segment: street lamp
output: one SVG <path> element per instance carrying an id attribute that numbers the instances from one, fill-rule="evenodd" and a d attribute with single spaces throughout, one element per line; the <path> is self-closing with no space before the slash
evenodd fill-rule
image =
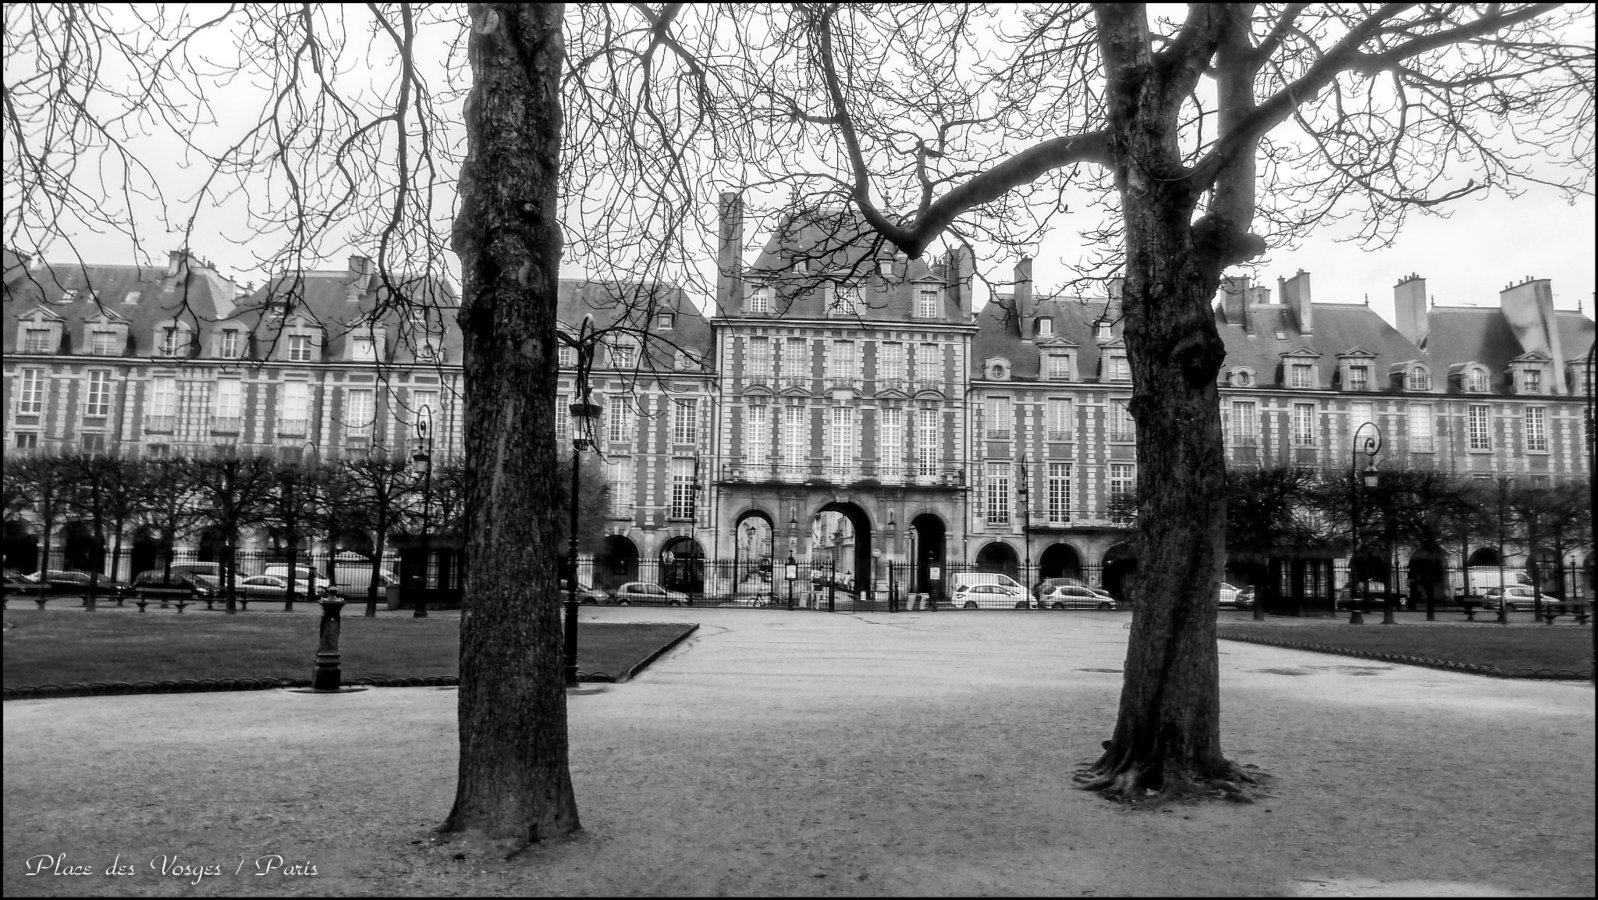
<path id="1" fill-rule="evenodd" d="M 576 372 L 574 388 L 577 399 L 570 406 L 573 448 L 572 452 L 570 490 L 568 497 L 568 592 L 566 601 L 563 656 L 565 685 L 577 685 L 578 611 L 577 589 L 578 575 L 578 508 L 580 453 L 590 445 L 587 435 L 591 420 L 598 417 L 600 411 L 590 398 L 589 374 L 595 350 L 593 317 L 585 314 L 575 339 Z"/>
<path id="2" fill-rule="evenodd" d="M 1024 585 L 1029 575 L 1030 565 L 1030 523 L 1029 481 L 1027 472 L 1025 456 L 1020 459 L 1020 468 L 1018 493 L 1023 519 L 1023 556 L 1021 570 L 1021 579 Z M 1043 609 L 1040 592 L 1037 592 L 1037 609 Z"/>
<path id="3" fill-rule="evenodd" d="M 1378 478 L 1374 460 L 1382 445 L 1382 433 L 1374 422 L 1364 422 L 1356 430 L 1352 438 L 1350 475 L 1351 497 L 1351 551 L 1350 555 L 1349 592 L 1351 616 L 1348 624 L 1363 624 L 1363 619 L 1353 592 L 1354 577 L 1353 568 L 1358 557 L 1361 520 L 1361 484 L 1368 489 L 1374 489 L 1377 485 Z M 1364 578 L 1360 601 L 1369 596 L 1368 576 Z M 1358 457 L 1362 452 L 1368 459 L 1364 470 L 1360 472 Z M 1389 607 L 1386 615 L 1392 615 Z"/>
<path id="4" fill-rule="evenodd" d="M 417 448 L 411 459 L 424 477 L 423 509 L 421 529 L 422 549 L 422 591 L 426 590 L 428 572 L 430 560 L 429 522 L 431 481 L 431 459 L 433 443 L 429 430 L 432 412 L 430 406 L 424 405 L 418 412 L 418 419 L 416 423 Z M 426 617 L 426 598 L 424 593 L 417 593 L 413 617 Z"/>

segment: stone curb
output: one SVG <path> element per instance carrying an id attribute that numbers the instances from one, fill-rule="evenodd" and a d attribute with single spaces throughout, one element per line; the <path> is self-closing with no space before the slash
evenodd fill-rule
<path id="1" fill-rule="evenodd" d="M 1592 680 L 1592 671 L 1551 670 L 1547 669 L 1505 671 L 1492 666 L 1374 651 L 1349 649 L 1332 645 L 1317 644 L 1266 637 L 1259 637 L 1217 631 L 1217 638 L 1222 639 L 1292 649 L 1369 659 L 1402 664 L 1428 667 L 1508 679 L 1555 680 Z"/>

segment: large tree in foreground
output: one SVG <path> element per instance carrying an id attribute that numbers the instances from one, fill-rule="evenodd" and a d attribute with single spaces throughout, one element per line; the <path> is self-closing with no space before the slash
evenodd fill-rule
<path id="1" fill-rule="evenodd" d="M 1142 4 L 1063 4 L 992 8 L 961 5 L 862 6 L 826 4 L 660 10 L 650 44 L 639 50 L 638 80 L 691 110 L 685 120 L 717 125 L 716 151 L 737 157 L 740 180 L 788 191 L 787 204 L 849 206 L 868 227 L 839 241 L 884 241 L 915 258 L 937 240 L 996 241 L 1024 253 L 1078 187 L 1106 214 L 1089 236 L 1124 278 L 1122 310 L 1138 436 L 1139 569 L 1122 695 L 1113 736 L 1082 776 L 1085 786 L 1127 799 L 1219 790 L 1239 796 L 1248 774 L 1222 753 L 1214 606 L 1224 558 L 1226 487 L 1217 385 L 1224 352 L 1211 307 L 1223 273 L 1331 218 L 1362 216 L 1361 236 L 1377 242 L 1395 235 L 1410 210 L 1531 180 L 1587 191 L 1591 172 L 1593 42 L 1591 10 L 1550 4 L 1192 4 L 1175 20 L 1153 21 Z M 668 54 L 678 60 L 673 81 L 662 72 Z"/>

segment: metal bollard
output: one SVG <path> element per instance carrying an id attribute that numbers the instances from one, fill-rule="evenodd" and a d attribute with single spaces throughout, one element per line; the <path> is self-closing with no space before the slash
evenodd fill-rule
<path id="1" fill-rule="evenodd" d="M 336 692 L 341 689 L 341 664 L 339 652 L 339 642 L 341 626 L 340 614 L 345 601 L 335 593 L 318 600 L 321 606 L 320 641 L 316 656 L 312 679 L 312 690 Z"/>

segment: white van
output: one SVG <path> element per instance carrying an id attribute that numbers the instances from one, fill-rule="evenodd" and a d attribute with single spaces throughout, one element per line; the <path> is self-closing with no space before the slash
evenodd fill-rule
<path id="1" fill-rule="evenodd" d="M 1453 591 L 1456 597 L 1480 598 L 1486 594 L 1488 590 L 1517 586 L 1532 586 L 1532 580 L 1524 570 L 1509 567 L 1487 566 L 1477 566 L 1466 568 L 1462 574 L 1456 571 L 1453 575 Z"/>
<path id="2" fill-rule="evenodd" d="M 336 586 L 340 594 L 347 599 L 354 597 L 366 597 L 372 578 L 372 562 L 358 557 L 347 559 L 342 556 L 335 558 L 334 574 Z M 379 597 L 384 597 L 389 586 L 399 584 L 399 579 L 391 571 L 379 568 L 377 574 Z"/>

